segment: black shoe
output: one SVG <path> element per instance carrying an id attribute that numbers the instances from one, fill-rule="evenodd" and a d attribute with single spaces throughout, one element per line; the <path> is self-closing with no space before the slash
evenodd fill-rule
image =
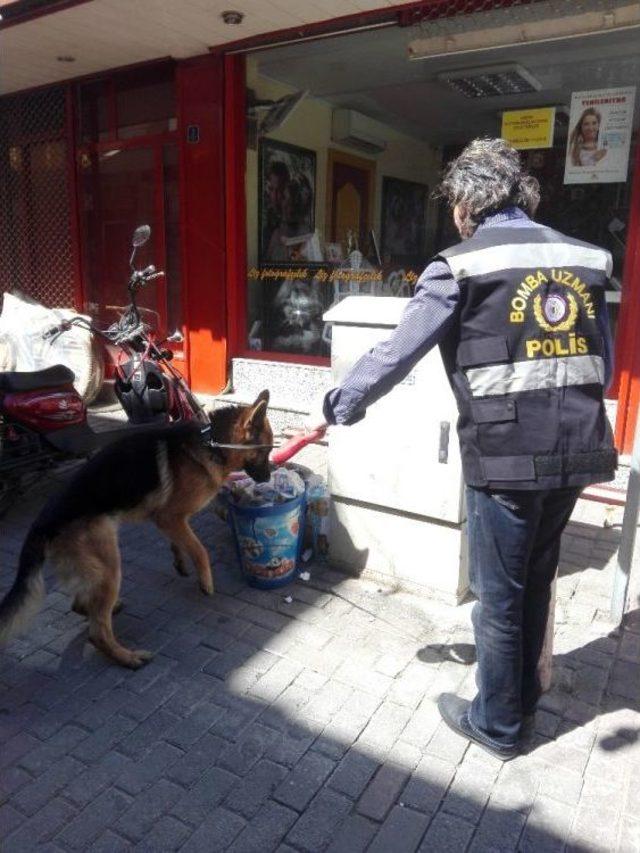
<path id="1" fill-rule="evenodd" d="M 471 705 L 469 701 L 450 693 L 442 693 L 438 700 L 438 709 L 443 720 L 453 731 L 479 746 L 487 752 L 503 761 L 507 761 L 517 756 L 519 752 L 517 745 L 510 747 L 502 747 L 494 745 L 471 728 L 468 718 L 468 712 Z"/>

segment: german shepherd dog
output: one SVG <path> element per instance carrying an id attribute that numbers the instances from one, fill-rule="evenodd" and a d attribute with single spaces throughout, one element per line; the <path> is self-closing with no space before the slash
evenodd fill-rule
<path id="1" fill-rule="evenodd" d="M 220 409 L 210 414 L 210 436 L 216 443 L 247 446 L 224 449 L 206 443 L 201 423 L 192 422 L 152 428 L 118 439 L 97 453 L 73 477 L 60 494 L 51 497 L 31 526 L 21 551 L 16 581 L 0 604 L 0 643 L 19 631 L 41 606 L 44 596 L 43 563 L 49 556 L 61 580 L 76 593 L 72 608 L 89 619 L 89 639 L 102 651 L 124 667 L 138 668 L 151 658 L 150 652 L 125 648 L 114 636 L 111 613 L 118 602 L 121 571 L 117 533 L 119 521 L 153 521 L 171 543 L 176 571 L 186 575 L 185 555 L 193 561 L 202 591 L 211 596 L 214 589 L 208 553 L 189 525 L 189 518 L 213 499 L 226 477 L 235 470 L 245 470 L 255 481 L 264 482 L 270 478 L 269 450 L 274 438 L 266 416 L 269 394 L 264 390 L 250 407 Z"/>

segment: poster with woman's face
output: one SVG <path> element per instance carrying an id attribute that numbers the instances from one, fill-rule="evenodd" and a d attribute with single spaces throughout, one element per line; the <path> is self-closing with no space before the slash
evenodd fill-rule
<path id="1" fill-rule="evenodd" d="M 316 154 L 310 150 L 269 139 L 261 139 L 259 153 L 259 252 L 260 262 L 283 263 L 295 262 L 297 258 L 304 260 L 304 240 L 296 239 L 313 234 L 315 225 L 315 188 Z"/>
<path id="2" fill-rule="evenodd" d="M 572 94 L 564 180 L 564 184 L 626 182 L 635 102 L 635 87 L 576 92 Z"/>

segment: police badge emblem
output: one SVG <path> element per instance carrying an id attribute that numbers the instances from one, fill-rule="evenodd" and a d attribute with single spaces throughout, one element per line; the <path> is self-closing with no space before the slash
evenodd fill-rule
<path id="1" fill-rule="evenodd" d="M 550 325 L 555 326 L 563 321 L 567 315 L 569 308 L 567 299 L 559 294 L 555 293 L 548 296 L 544 299 L 542 308 L 544 317 Z"/>
<path id="2" fill-rule="evenodd" d="M 571 330 L 575 324 L 578 314 L 578 303 L 572 294 L 552 293 L 543 298 L 539 293 L 533 300 L 534 316 L 540 327 L 548 332 L 561 332 Z"/>

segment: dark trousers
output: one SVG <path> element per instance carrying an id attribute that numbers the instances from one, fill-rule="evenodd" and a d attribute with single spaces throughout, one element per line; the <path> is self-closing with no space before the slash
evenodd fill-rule
<path id="1" fill-rule="evenodd" d="M 470 586 L 477 599 L 472 615 L 478 664 L 477 675 L 478 692 L 469 711 L 469 725 L 497 745 L 510 746 L 517 742 L 524 713 L 532 711 L 541 694 L 537 666 L 543 644 L 550 602 L 550 588 L 557 570 L 561 537 L 581 490 L 576 488 L 539 491 L 491 491 L 467 487 Z"/>

